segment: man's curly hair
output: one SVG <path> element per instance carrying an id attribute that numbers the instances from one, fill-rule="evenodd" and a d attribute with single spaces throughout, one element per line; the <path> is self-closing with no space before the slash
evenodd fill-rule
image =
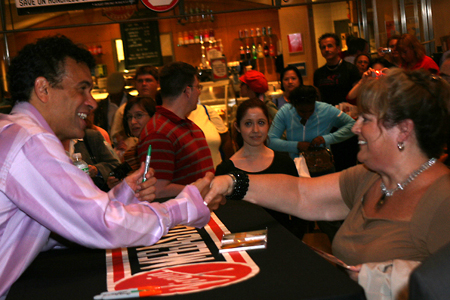
<path id="1" fill-rule="evenodd" d="M 95 60 L 88 50 L 80 46 L 75 44 L 69 39 L 62 35 L 58 35 L 49 37 L 38 39 L 36 43 L 26 45 L 11 62 L 8 73 L 9 85 L 11 96 L 13 102 L 29 101 L 31 92 L 34 87 L 35 80 L 39 77 L 45 77 L 52 87 L 56 87 L 61 83 L 64 72 L 65 59 L 69 57 L 73 59 L 78 63 L 85 63 L 91 70 L 95 65 Z"/>

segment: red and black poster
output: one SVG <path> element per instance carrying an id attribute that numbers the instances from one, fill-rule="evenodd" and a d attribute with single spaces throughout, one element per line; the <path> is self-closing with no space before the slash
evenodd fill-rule
<path id="1" fill-rule="evenodd" d="M 224 225 L 213 212 L 210 221 L 204 229 L 198 230 L 192 227 L 180 226 L 174 228 L 157 243 L 151 246 L 129 249 L 125 248 L 108 250 L 106 254 L 107 276 L 106 280 L 108 291 L 127 289 L 145 286 L 152 286 L 159 287 L 163 295 L 170 295 L 192 293 L 229 285 L 246 280 L 254 276 L 259 272 L 259 268 L 245 251 L 219 254 L 217 250 L 220 246 L 222 235 L 230 233 Z"/>

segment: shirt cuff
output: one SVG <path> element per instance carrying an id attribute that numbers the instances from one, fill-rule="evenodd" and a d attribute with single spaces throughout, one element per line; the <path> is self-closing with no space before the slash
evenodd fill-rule
<path id="1" fill-rule="evenodd" d="M 192 185 L 187 185 L 174 200 L 170 200 L 164 203 L 169 211 L 170 219 L 170 227 L 172 227 L 180 224 L 183 225 L 193 226 L 199 228 L 205 226 L 209 221 L 210 217 L 210 213 L 209 208 L 205 205 L 202 197 L 200 193 L 196 187 Z"/>

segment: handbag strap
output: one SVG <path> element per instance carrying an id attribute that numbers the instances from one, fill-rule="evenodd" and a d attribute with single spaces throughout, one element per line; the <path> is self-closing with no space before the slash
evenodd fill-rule
<path id="1" fill-rule="evenodd" d="M 211 120 L 210 116 L 207 109 L 205 105 L 202 105 L 204 108 L 209 120 Z"/>

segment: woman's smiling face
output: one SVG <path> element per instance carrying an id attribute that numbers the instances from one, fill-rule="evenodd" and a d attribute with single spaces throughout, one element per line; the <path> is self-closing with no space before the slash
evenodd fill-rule
<path id="1" fill-rule="evenodd" d="M 236 130 L 241 133 L 245 145 L 256 146 L 263 144 L 267 138 L 269 127 L 269 123 L 264 113 L 261 108 L 257 107 L 252 107 L 254 108 L 249 108 L 241 120 L 239 126 L 236 126 Z"/>
<path id="2" fill-rule="evenodd" d="M 374 114 L 362 113 L 356 121 L 351 131 L 358 136 L 359 151 L 357 157 L 360 162 L 365 164 L 370 168 L 381 167 L 388 162 L 390 157 L 392 157 L 391 149 L 396 149 L 396 140 L 395 140 L 397 128 L 395 125 L 393 128 L 387 129 L 380 123 L 378 118 Z"/>

